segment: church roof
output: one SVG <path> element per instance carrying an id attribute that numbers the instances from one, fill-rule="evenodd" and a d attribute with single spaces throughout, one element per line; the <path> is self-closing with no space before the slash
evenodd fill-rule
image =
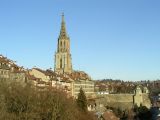
<path id="1" fill-rule="evenodd" d="M 68 74 L 70 78 L 72 78 L 74 80 L 81 80 L 79 79 L 84 80 L 90 80 L 91 79 L 88 74 L 83 71 L 75 71 L 70 74 Z"/>

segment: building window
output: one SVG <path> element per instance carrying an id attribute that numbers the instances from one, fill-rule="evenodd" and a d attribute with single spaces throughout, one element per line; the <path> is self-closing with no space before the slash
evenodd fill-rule
<path id="1" fill-rule="evenodd" d="M 64 49 L 65 47 L 66 49 L 66 45 L 65 44 L 66 44 L 64 40 Z"/>
<path id="2" fill-rule="evenodd" d="M 62 57 L 60 60 L 60 68 L 62 68 Z"/>
<path id="3" fill-rule="evenodd" d="M 60 43 L 60 47 L 62 47 L 62 40 Z"/>

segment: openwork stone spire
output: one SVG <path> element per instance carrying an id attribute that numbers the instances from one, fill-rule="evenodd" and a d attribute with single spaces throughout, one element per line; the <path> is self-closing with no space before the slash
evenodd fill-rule
<path id="1" fill-rule="evenodd" d="M 65 22 L 64 17 L 64 13 L 62 13 L 62 17 L 61 28 L 59 38 L 60 39 L 68 38 L 66 30 Z"/>

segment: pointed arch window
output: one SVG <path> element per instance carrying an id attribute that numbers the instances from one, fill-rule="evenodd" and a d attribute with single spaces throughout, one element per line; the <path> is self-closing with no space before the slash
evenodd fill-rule
<path id="1" fill-rule="evenodd" d="M 64 40 L 64 48 L 66 48 L 66 42 Z"/>
<path id="2" fill-rule="evenodd" d="M 62 57 L 60 60 L 60 68 L 62 68 Z"/>
<path id="3" fill-rule="evenodd" d="M 62 42 L 61 40 L 60 45 L 62 48 Z"/>

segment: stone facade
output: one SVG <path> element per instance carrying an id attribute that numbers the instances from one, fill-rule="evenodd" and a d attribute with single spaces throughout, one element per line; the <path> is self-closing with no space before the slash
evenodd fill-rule
<path id="1" fill-rule="evenodd" d="M 94 89 L 94 81 L 90 80 L 77 80 L 73 82 L 73 91 L 74 95 L 72 96 L 77 97 L 78 96 L 80 89 L 81 87 L 85 93 L 85 94 L 87 98 L 91 98 L 94 97 L 95 94 Z"/>
<path id="2" fill-rule="evenodd" d="M 6 80 L 10 78 L 10 72 L 11 68 L 10 70 L 10 64 L 8 63 L 10 63 L 9 59 L 8 59 L 5 57 L 1 55 L 0 56 L 0 79 L 2 80 Z"/>
<path id="3" fill-rule="evenodd" d="M 97 107 L 96 109 L 100 111 L 101 111 L 105 110 L 105 106 L 113 107 L 115 108 L 119 108 L 124 110 L 126 109 L 130 109 L 134 107 L 134 105 L 137 105 L 139 107 L 140 105 L 145 106 L 148 108 L 152 107 L 151 106 L 151 102 L 149 96 L 149 92 L 147 88 L 145 86 L 144 88 L 139 86 L 137 86 L 135 90 L 135 93 L 133 94 L 109 94 L 105 95 L 97 94 L 97 98 L 96 101 Z"/>
<path id="4" fill-rule="evenodd" d="M 58 43 L 57 50 L 55 56 L 55 68 L 54 68 L 56 72 L 61 73 L 71 73 L 72 71 L 72 64 L 70 50 L 70 40 L 67 34 L 65 25 L 64 16 L 63 14 L 62 16 L 62 20 L 60 34 L 58 39 Z"/>
<path id="5" fill-rule="evenodd" d="M 133 101 L 134 99 L 134 104 L 136 104 L 139 108 L 140 105 L 145 106 L 148 108 L 152 107 L 151 106 L 151 102 L 149 98 L 149 89 L 148 91 L 147 87 L 144 87 L 142 91 L 142 88 L 139 86 L 137 86 L 135 90 L 135 93 L 133 99 L 134 97 Z"/>
<path id="6" fill-rule="evenodd" d="M 2 55 L 0 55 L 0 79 L 3 80 L 7 81 L 8 82 L 13 82 L 11 81 L 25 83 L 25 69 L 24 71 L 23 67 L 19 67 L 19 66 L 15 64 L 15 62 L 11 60 L 6 57 L 5 57 Z"/>
<path id="7" fill-rule="evenodd" d="M 42 81 L 46 82 L 50 81 L 50 76 L 51 75 L 47 74 L 47 72 L 38 68 L 33 68 L 29 71 L 30 75 L 32 75 L 37 78 L 41 79 Z"/>
<path id="8" fill-rule="evenodd" d="M 100 105 L 101 106 L 104 106 L 101 108 L 105 109 L 103 107 L 107 106 L 117 108 L 125 109 L 129 109 L 133 108 L 133 95 L 135 94 L 108 94 L 106 95 L 97 95 L 98 99 L 96 99 L 97 109 L 101 109 Z"/>

